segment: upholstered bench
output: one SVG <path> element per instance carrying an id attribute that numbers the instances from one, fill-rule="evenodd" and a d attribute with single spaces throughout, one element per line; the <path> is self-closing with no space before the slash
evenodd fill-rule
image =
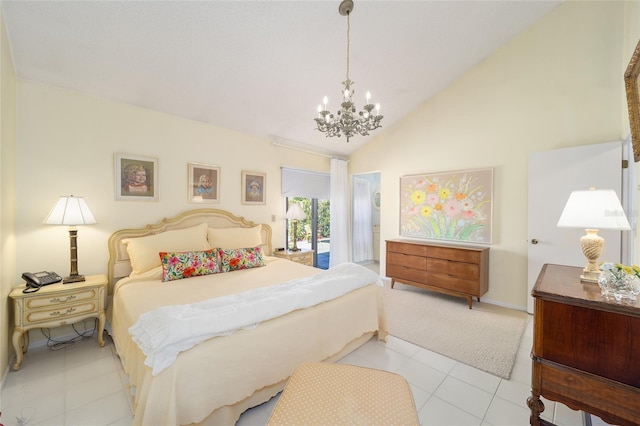
<path id="1" fill-rule="evenodd" d="M 268 425 L 417 425 L 419 422 L 411 389 L 407 381 L 401 375 L 379 370 L 349 365 L 318 362 L 320 363 L 304 363 L 297 367 L 287 383 L 268 421 Z"/>

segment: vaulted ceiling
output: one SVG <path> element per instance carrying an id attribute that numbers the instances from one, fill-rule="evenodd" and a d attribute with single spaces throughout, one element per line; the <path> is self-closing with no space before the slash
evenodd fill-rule
<path id="1" fill-rule="evenodd" d="M 328 138 L 315 128 L 316 109 L 325 94 L 329 99 L 329 110 L 336 111 L 346 71 L 346 18 L 338 13 L 338 1 L 49 1 L 1 0 L 1 5 L 19 78 L 70 89 L 93 96 L 115 100 L 263 137 L 269 140 L 327 153 L 349 155 L 372 137 Z M 351 17 L 351 53 L 350 76 L 355 83 L 355 103 L 361 109 L 368 89 L 373 99 L 381 104 L 383 131 L 560 4 L 560 0 L 542 1 L 357 1 Z"/>

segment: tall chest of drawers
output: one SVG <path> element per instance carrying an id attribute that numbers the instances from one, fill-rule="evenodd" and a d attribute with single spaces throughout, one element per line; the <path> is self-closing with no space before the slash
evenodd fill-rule
<path id="1" fill-rule="evenodd" d="M 488 291 L 488 280 L 489 248 L 455 245 L 436 244 L 409 240 L 396 239 L 386 241 L 386 274 L 391 280 L 392 289 L 396 281 L 410 285 L 466 298 L 470 309 L 472 308 L 472 296 L 478 299 Z"/>

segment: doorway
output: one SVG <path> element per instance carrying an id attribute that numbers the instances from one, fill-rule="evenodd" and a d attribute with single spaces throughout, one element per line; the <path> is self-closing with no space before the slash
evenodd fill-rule
<path id="1" fill-rule="evenodd" d="M 585 229 L 558 228 L 556 225 L 571 191 L 576 190 L 583 190 L 593 187 L 601 189 L 614 189 L 626 206 L 627 212 L 634 211 L 635 201 L 620 197 L 628 185 L 629 177 L 628 169 L 622 169 L 623 159 L 628 158 L 629 147 L 620 142 L 610 142 L 531 153 L 529 157 L 528 260 L 528 298 L 527 309 L 529 313 L 533 313 L 533 300 L 531 292 L 543 264 L 550 263 L 584 267 L 587 262 L 579 247 L 579 239 L 585 233 Z M 605 238 L 606 242 L 601 261 L 628 262 L 628 258 L 631 254 L 629 246 L 623 243 L 621 232 L 612 230 L 600 230 L 599 234 Z"/>
<path id="2" fill-rule="evenodd" d="M 352 258 L 354 263 L 365 264 L 380 262 L 380 186 L 381 172 L 371 172 L 353 175 L 352 180 Z"/>

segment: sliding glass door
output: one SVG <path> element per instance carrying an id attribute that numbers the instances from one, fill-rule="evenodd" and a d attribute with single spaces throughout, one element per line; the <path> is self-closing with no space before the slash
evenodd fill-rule
<path id="1" fill-rule="evenodd" d="M 290 203 L 296 203 L 300 205 L 305 213 L 306 217 L 304 220 L 298 220 L 296 227 L 296 236 L 293 232 L 293 221 L 289 220 L 287 226 L 287 237 L 288 247 L 292 247 L 294 239 L 296 239 L 298 248 L 314 250 L 314 266 L 323 269 L 328 269 L 330 257 L 330 207 L 329 200 L 299 197 L 286 198 L 286 208 L 288 211 Z"/>

